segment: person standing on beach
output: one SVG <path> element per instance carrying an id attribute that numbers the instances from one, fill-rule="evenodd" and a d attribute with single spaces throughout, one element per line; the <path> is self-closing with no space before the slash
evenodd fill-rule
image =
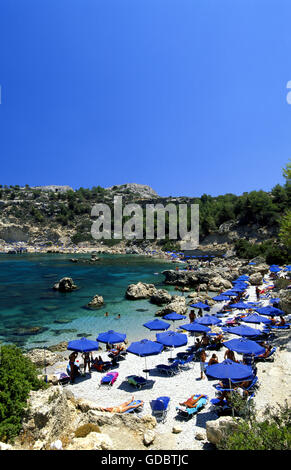
<path id="1" fill-rule="evenodd" d="M 204 372 L 205 372 L 206 367 L 205 363 L 206 363 L 207 356 L 205 351 L 203 348 L 200 354 L 200 368 L 201 374 L 200 378 L 201 380 L 205 378 Z"/>
<path id="2" fill-rule="evenodd" d="M 189 316 L 190 323 L 193 323 L 194 322 L 196 318 L 196 314 L 195 314 L 194 310 L 191 310 Z"/>

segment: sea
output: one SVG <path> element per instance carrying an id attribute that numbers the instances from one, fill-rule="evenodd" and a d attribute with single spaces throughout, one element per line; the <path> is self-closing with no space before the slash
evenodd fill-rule
<path id="1" fill-rule="evenodd" d="M 64 341 L 69 341 L 83 337 L 95 340 L 99 333 L 112 330 L 126 334 L 129 342 L 145 338 L 155 340 L 155 333 L 144 327 L 144 323 L 155 318 L 155 313 L 160 307 L 150 303 L 148 299 L 138 300 L 126 300 L 125 293 L 128 285 L 140 281 L 154 284 L 158 288 L 166 289 L 172 294 L 177 294 L 173 286 L 165 286 L 162 271 L 168 269 L 175 269 L 176 264 L 169 261 L 135 255 L 120 255 L 98 254 L 100 260 L 93 264 L 89 264 L 90 254 L 74 254 L 74 258 L 83 259 L 81 263 L 73 263 L 71 254 L 0 254 L 0 344 L 15 344 L 24 349 L 48 347 Z M 53 285 L 63 277 L 71 277 L 79 288 L 69 293 L 63 293 L 53 290 Z M 104 305 L 95 311 L 85 307 L 96 294 L 104 296 Z M 179 322 L 175 322 L 175 329 Z M 187 318 L 184 322 L 189 323 Z"/>

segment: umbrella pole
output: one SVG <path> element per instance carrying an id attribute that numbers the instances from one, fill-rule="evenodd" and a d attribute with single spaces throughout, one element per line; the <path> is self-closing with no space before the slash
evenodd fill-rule
<path id="1" fill-rule="evenodd" d="M 146 380 L 148 380 L 147 366 L 146 355 L 145 358 L 145 362 L 146 376 Z"/>
<path id="2" fill-rule="evenodd" d="M 232 395 L 233 391 L 232 393 L 231 381 L 229 377 L 229 387 L 231 391 L 230 390 L 231 396 L 232 398 Z M 234 417 L 234 412 L 233 405 L 231 406 L 232 410 L 232 417 Z"/>

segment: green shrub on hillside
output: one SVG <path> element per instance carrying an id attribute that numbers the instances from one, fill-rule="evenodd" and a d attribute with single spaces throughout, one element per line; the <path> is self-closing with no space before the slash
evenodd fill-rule
<path id="1" fill-rule="evenodd" d="M 291 409 L 286 401 L 285 404 L 280 406 L 276 409 L 274 409 L 267 407 L 264 414 L 264 419 L 259 422 L 253 413 L 249 419 L 241 419 L 238 423 L 237 431 L 230 430 L 226 434 L 221 442 L 216 446 L 221 450 L 290 450 L 291 446 Z"/>
<path id="2" fill-rule="evenodd" d="M 30 391 L 46 387 L 46 384 L 37 378 L 37 370 L 34 364 L 26 357 L 22 353 L 20 349 L 13 345 L 5 345 L 0 347 L 0 440 L 5 442 L 18 435 L 21 429 L 21 424 L 25 408 L 27 405 L 27 399 Z"/>

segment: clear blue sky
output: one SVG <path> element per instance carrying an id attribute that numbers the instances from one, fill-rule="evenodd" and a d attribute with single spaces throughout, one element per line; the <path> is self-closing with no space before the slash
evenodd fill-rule
<path id="1" fill-rule="evenodd" d="M 287 83 L 291 78 L 291 0 L 13 0 L 0 0 L 0 79 L 1 91 L 0 120 L 0 183 L 25 185 L 68 184 L 75 188 L 99 185 L 104 187 L 131 182 L 149 184 L 161 195 L 178 195 L 199 196 L 205 193 L 213 195 L 263 189 L 270 190 L 275 184 L 283 182 L 281 169 L 291 156 L 291 105 L 287 104 Z"/>

